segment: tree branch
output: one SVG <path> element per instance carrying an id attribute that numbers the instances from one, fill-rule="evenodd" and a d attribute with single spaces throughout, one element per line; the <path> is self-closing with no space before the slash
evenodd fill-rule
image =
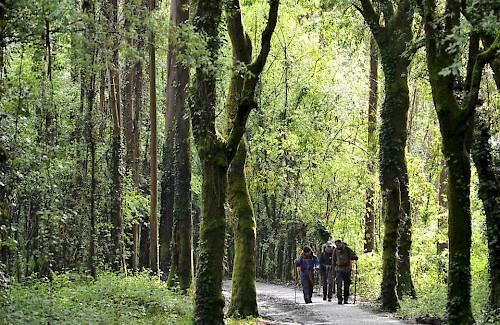
<path id="1" fill-rule="evenodd" d="M 480 88 L 480 84 L 484 67 L 488 62 L 492 61 L 495 57 L 499 55 L 500 47 L 500 33 L 498 33 L 494 41 L 490 47 L 484 51 L 478 54 L 472 71 L 472 75 L 470 79 L 470 88 L 467 93 L 464 102 L 465 106 L 464 117 L 470 116 L 474 111 L 477 104 L 478 96 Z"/>
<path id="2" fill-rule="evenodd" d="M 377 33 L 378 34 L 382 28 L 380 25 L 379 20 L 379 16 L 376 12 L 370 0 L 360 0 L 361 5 L 362 7 L 362 11 L 361 8 L 358 9 L 361 13 L 366 22 L 369 26 L 372 31 L 373 34 Z"/>
<path id="3" fill-rule="evenodd" d="M 238 106 L 226 144 L 226 153 L 230 161 L 236 152 L 240 141 L 244 133 L 247 120 L 251 110 L 257 107 L 257 103 L 255 99 L 255 91 L 258 80 L 267 60 L 271 45 L 271 39 L 277 23 L 278 16 L 279 0 L 270 0 L 270 5 L 267 24 L 261 36 L 261 48 L 260 52 L 253 62 L 248 67 L 249 71 L 245 77 L 242 93 L 239 102 Z"/>
<path id="4" fill-rule="evenodd" d="M 231 41 L 233 54 L 233 61 L 235 60 L 241 62 L 249 63 L 251 60 L 251 43 L 247 34 L 246 33 L 242 22 L 241 11 L 239 0 L 229 0 L 227 5 L 226 12 L 226 18 L 228 33 Z M 250 58 L 248 57 L 248 53 L 250 53 Z"/>
<path id="5" fill-rule="evenodd" d="M 270 5 L 267 24 L 261 36 L 261 49 L 259 54 L 252 63 L 249 67 L 250 72 L 257 76 L 261 73 L 263 69 L 270 51 L 270 47 L 271 39 L 275 29 L 277 23 L 279 3 L 279 0 L 270 0 Z"/>

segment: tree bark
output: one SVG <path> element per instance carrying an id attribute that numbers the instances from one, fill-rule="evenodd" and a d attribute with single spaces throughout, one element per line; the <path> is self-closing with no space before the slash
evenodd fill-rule
<path id="1" fill-rule="evenodd" d="M 204 324 L 222 324 L 224 300 L 221 291 L 223 268 L 223 261 L 225 234 L 225 223 L 224 204 L 226 199 L 227 173 L 230 164 L 236 154 L 244 133 L 246 124 L 249 114 L 257 105 L 254 95 L 258 79 L 265 65 L 270 49 L 270 43 L 277 21 L 279 1 L 273 0 L 270 4 L 269 15 L 266 27 L 262 33 L 261 49 L 258 55 L 248 68 L 237 109 L 228 132 L 227 140 L 223 139 L 216 130 L 215 124 L 216 90 L 216 63 L 219 51 L 220 41 L 218 37 L 221 12 L 221 2 L 217 1 L 205 2 L 199 2 L 194 21 L 195 31 L 208 37 L 207 46 L 209 57 L 204 66 L 197 68 L 195 78 L 191 109 L 191 116 L 193 128 L 193 133 L 202 167 L 203 180 L 202 191 L 202 203 L 201 246 L 197 269 L 195 307 L 195 323 Z"/>
<path id="2" fill-rule="evenodd" d="M 142 64 L 141 59 L 130 54 L 125 57 L 125 65 L 123 95 L 123 114 L 124 134 L 126 150 L 125 161 L 128 173 L 131 171 L 134 187 L 139 192 L 140 180 L 139 158 L 140 154 L 140 120 L 142 105 Z M 130 36 L 126 38 L 128 45 L 136 51 L 136 56 L 140 54 L 143 48 L 142 31 L 142 22 L 144 19 L 143 10 L 144 12 L 143 4 L 133 0 L 127 0 L 124 5 L 126 10 L 124 28 L 127 33 L 137 32 L 137 40 Z M 137 272 L 139 265 L 139 233 L 141 220 L 136 215 L 132 225 L 132 241 L 131 264 L 133 272 Z M 133 23 L 132 15 L 138 17 L 139 23 Z"/>
<path id="3" fill-rule="evenodd" d="M 443 151 L 448 169 L 448 228 L 449 250 L 448 289 L 447 316 L 449 324 L 469 324 L 474 323 L 470 302 L 471 290 L 470 286 L 471 276 L 470 250 L 472 229 L 471 223 L 470 200 L 470 148 L 472 140 L 473 118 L 477 103 L 483 70 L 486 63 L 492 60 L 500 48 L 500 33 L 489 48 L 479 54 L 479 39 L 474 31 L 470 32 L 469 50 L 465 88 L 462 98 L 457 98 L 455 92 L 456 76 L 452 74 L 442 74 L 443 69 L 448 68 L 454 60 L 454 54 L 446 51 L 450 43 L 449 37 L 460 24 L 460 2 L 456 0 L 449 0 L 443 14 L 444 21 L 438 16 L 435 0 L 424 0 L 423 5 L 423 17 L 425 32 L 427 63 L 435 108 L 438 116 L 443 144 Z"/>
<path id="4" fill-rule="evenodd" d="M 474 134 L 474 142 L 472 150 L 472 155 L 477 171 L 479 179 L 479 196 L 483 203 L 483 207 L 486 217 L 486 234 L 488 243 L 489 281 L 489 310 L 494 311 L 500 309 L 500 175 L 494 170 L 494 164 L 491 152 L 489 128 L 484 120 L 480 119 L 476 123 Z"/>
<path id="5" fill-rule="evenodd" d="M 398 298 L 394 296 L 399 283 L 395 277 L 401 280 L 403 269 L 398 269 L 400 259 L 405 252 L 397 249 L 403 239 L 401 229 L 407 231 L 404 238 L 407 255 L 411 246 L 411 231 L 407 223 L 405 229 L 400 225 L 409 205 L 406 170 L 405 149 L 407 133 L 407 115 L 409 104 L 407 77 L 407 66 L 396 63 L 397 58 L 382 52 L 382 59 L 385 76 L 385 96 L 381 114 L 380 145 L 380 180 L 383 204 L 386 208 L 383 213 L 385 228 L 385 233 L 383 243 L 383 271 L 384 275 L 382 283 L 382 307 L 387 310 L 393 311 L 399 308 Z M 409 254 L 407 256 L 408 275 L 409 281 Z M 409 223 L 411 219 L 405 216 L 405 222 Z M 379 43 L 379 48 L 386 46 Z M 397 186 L 393 184 L 397 179 Z M 398 255 L 399 259 L 392 257 Z"/>
<path id="6" fill-rule="evenodd" d="M 247 185 L 245 173 L 245 167 L 247 152 L 246 140 L 242 139 L 228 171 L 228 199 L 232 214 L 234 241 L 234 260 L 232 276 L 232 289 L 231 304 L 228 311 L 229 315 L 245 318 L 251 316 L 258 316 L 255 280 L 256 274 L 256 228 L 255 217 Z M 242 64 L 250 64 L 252 57 L 252 46 L 243 26 L 239 1 L 232 1 L 227 11 L 227 23 L 233 49 L 233 69 L 226 107 L 227 128 L 229 129 L 236 114 L 244 83 L 244 78 L 239 70 Z"/>
<path id="7" fill-rule="evenodd" d="M 375 173 L 375 159 L 377 150 L 376 145 L 376 133 L 377 113 L 378 91 L 378 60 L 376 42 L 372 35 L 370 39 L 370 63 L 369 86 L 368 124 L 368 163 L 367 165 L 368 175 L 371 176 Z M 364 253 L 372 252 L 374 248 L 374 226 L 375 216 L 374 193 L 373 184 L 370 184 L 366 190 L 365 228 L 364 247 Z"/>
<path id="8" fill-rule="evenodd" d="M 159 274 L 158 235 L 157 196 L 157 172 L 158 168 L 157 157 L 157 122 L 156 113 L 157 109 L 156 92 L 156 71 L 155 48 L 155 37 L 154 33 L 151 29 L 149 32 L 149 70 L 150 86 L 150 124 L 151 122 L 150 149 L 151 158 L 150 167 L 150 192 L 150 240 L 149 263 L 150 268 L 154 274 Z M 152 14 L 155 9 L 155 0 L 149 0 L 149 13 Z"/>
<path id="9" fill-rule="evenodd" d="M 96 232 L 96 148 L 95 121 L 95 117 L 94 104 L 96 92 L 96 75 L 94 68 L 97 51 L 94 37 L 95 31 L 94 21 L 95 17 L 95 8 L 91 1 L 86 0 L 82 2 L 82 10 L 88 20 L 86 27 L 84 49 L 84 55 L 83 66 L 86 67 L 81 69 L 81 78 L 83 93 L 85 99 L 86 109 L 86 140 L 90 156 L 90 168 L 91 178 L 90 182 L 89 211 L 89 220 L 90 226 L 89 239 L 88 266 L 93 277 L 97 278 L 96 257 L 96 243 L 97 239 Z M 91 69 L 87 69 L 90 65 Z"/>
<path id="10" fill-rule="evenodd" d="M 121 165 L 121 141 L 120 108 L 120 94 L 119 71 L 119 40 L 117 34 L 118 4 L 118 0 L 108 0 L 106 11 L 109 27 L 111 31 L 112 45 L 111 51 L 112 53 L 111 62 L 108 63 L 109 79 L 109 105 L 113 121 L 112 148 L 112 167 L 111 204 L 111 211 L 113 227 L 111 232 L 111 236 L 113 241 L 113 250 L 111 254 L 113 267 L 114 271 L 126 270 L 124 251 L 123 236 L 122 196 L 120 167 Z"/>
<path id="11" fill-rule="evenodd" d="M 8 228 L 10 212 L 7 191 L 7 187 L 5 183 L 0 182 L 0 242 L 7 242 L 10 234 L 9 233 Z M 8 155 L 2 143 L 0 143 L 0 176 L 2 177 L 2 181 L 6 179 L 6 175 L 8 171 Z M 0 253 L 0 264 L 7 265 L 9 256 L 9 250 L 7 246 L 1 246 Z M 4 271 L 2 269 L 0 272 Z"/>
<path id="12" fill-rule="evenodd" d="M 385 78 L 385 96 L 381 114 L 381 123 L 379 143 L 380 147 L 380 180 L 383 205 L 385 209 L 384 215 L 385 228 L 383 261 L 382 300 L 382 308 L 391 311 L 399 308 L 397 293 L 414 295 L 410 269 L 411 231 L 410 205 L 408 191 L 408 180 L 405 153 L 407 134 L 407 116 L 409 107 L 408 68 L 411 61 L 411 49 L 407 46 L 412 40 L 413 8 L 411 2 L 406 0 L 400 1 L 395 8 L 392 2 L 381 3 L 381 9 L 385 22 L 384 27 L 379 24 L 380 17 L 375 11 L 372 4 L 369 0 L 360 0 L 362 7 L 361 12 L 369 26 L 380 50 L 381 60 Z M 394 182 L 398 183 L 399 200 L 395 202 L 386 201 L 397 198 Z M 398 258 L 392 258 L 392 254 L 397 254 Z"/>
<path id="13" fill-rule="evenodd" d="M 175 40 L 173 32 L 169 40 L 169 48 L 167 96 L 167 111 L 172 111 L 171 133 L 173 142 L 167 145 L 171 146 L 170 160 L 174 162 L 173 167 L 173 189 L 174 187 L 172 212 L 173 222 L 171 229 L 172 237 L 170 245 L 170 262 L 171 266 L 168 277 L 168 285 L 173 286 L 178 284 L 182 290 L 186 290 L 191 286 L 193 274 L 192 267 L 192 226 L 191 203 L 191 180 L 190 121 L 186 117 L 187 113 L 186 100 L 186 88 L 189 82 L 189 70 L 178 58 L 184 49 Z M 171 0 L 170 18 L 172 23 L 179 27 L 186 23 L 190 17 L 187 8 L 188 2 L 184 0 Z"/>

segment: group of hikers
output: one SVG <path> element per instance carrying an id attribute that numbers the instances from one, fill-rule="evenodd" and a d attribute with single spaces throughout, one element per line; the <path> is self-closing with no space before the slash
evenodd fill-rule
<path id="1" fill-rule="evenodd" d="M 314 271 L 319 265 L 319 270 L 321 282 L 323 289 L 323 300 L 332 301 L 332 295 L 335 291 L 335 282 L 336 284 L 336 292 L 338 300 L 338 304 L 349 304 L 349 289 L 351 282 L 352 261 L 358 260 L 358 258 L 351 248 L 345 243 L 340 240 L 336 240 L 334 245 L 331 241 L 327 241 L 323 246 L 323 251 L 318 259 L 314 254 L 310 246 L 304 246 L 299 256 L 295 262 L 296 267 L 301 279 L 305 303 L 312 303 L 312 296 L 314 284 Z"/>

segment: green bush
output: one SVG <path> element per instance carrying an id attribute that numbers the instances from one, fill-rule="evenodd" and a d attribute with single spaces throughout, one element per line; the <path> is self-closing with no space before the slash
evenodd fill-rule
<path id="1" fill-rule="evenodd" d="M 26 287 L 15 283 L 8 291 L 9 304 L 0 305 L 0 324 L 157 324 L 186 324 L 191 323 L 192 313 L 192 301 L 190 297 L 176 294 L 168 290 L 164 283 L 144 273 L 136 276 L 126 276 L 110 274 L 103 274 L 95 281 L 90 278 L 69 273 L 55 276 L 52 281 L 35 281 Z"/>

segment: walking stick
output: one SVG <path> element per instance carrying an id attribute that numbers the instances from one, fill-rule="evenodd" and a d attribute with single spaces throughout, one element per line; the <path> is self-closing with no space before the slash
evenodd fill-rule
<path id="1" fill-rule="evenodd" d="M 355 261 L 355 273 L 354 294 L 354 304 L 356 304 L 357 285 L 358 269 L 358 263 L 359 262 Z"/>

